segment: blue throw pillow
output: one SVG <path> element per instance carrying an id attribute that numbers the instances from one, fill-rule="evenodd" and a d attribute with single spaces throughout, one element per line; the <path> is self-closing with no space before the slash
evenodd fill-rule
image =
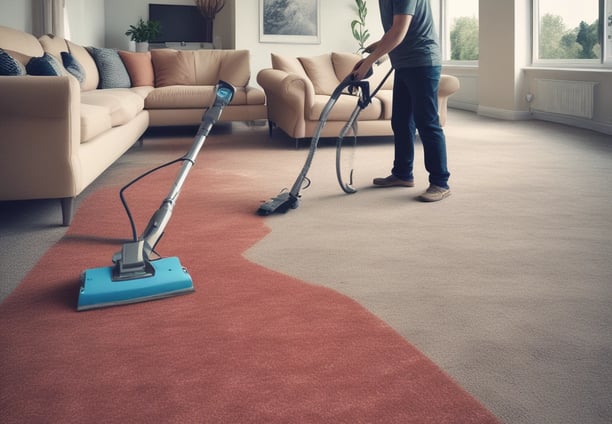
<path id="1" fill-rule="evenodd" d="M 62 70 L 62 66 L 48 53 L 44 53 L 43 57 L 32 57 L 26 66 L 26 70 L 29 75 L 44 76 L 60 76 L 64 74 Z"/>
<path id="2" fill-rule="evenodd" d="M 17 76 L 26 75 L 26 71 L 24 66 L 20 62 L 15 59 L 2 49 L 0 47 L 0 75 L 7 76 Z"/>
<path id="3" fill-rule="evenodd" d="M 67 52 L 61 52 L 61 56 L 64 67 L 67 71 L 71 74 L 81 83 L 85 80 L 85 70 L 81 65 L 74 57 L 71 53 Z"/>
<path id="4" fill-rule="evenodd" d="M 104 89 L 107 88 L 127 88 L 131 87 L 131 83 L 129 75 L 125 66 L 119 55 L 117 50 L 108 48 L 104 48 L 88 47 L 87 49 L 92 56 L 98 69 L 100 79 L 98 88 Z"/>

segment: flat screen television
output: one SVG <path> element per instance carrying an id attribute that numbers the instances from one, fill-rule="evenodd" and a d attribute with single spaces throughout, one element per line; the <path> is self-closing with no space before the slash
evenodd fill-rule
<path id="1" fill-rule="evenodd" d="M 212 24 L 211 20 L 204 18 L 196 6 L 181 5 L 149 4 L 149 20 L 160 22 L 161 28 L 161 32 L 159 36 L 149 42 L 155 43 L 178 42 L 193 43 L 191 42 L 208 43 L 212 43 Z"/>

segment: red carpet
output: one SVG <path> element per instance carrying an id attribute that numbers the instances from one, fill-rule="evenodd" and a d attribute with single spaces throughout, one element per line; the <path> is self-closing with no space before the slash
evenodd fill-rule
<path id="1" fill-rule="evenodd" d="M 205 167 L 192 169 L 167 230 L 157 249 L 164 256 L 178 256 L 193 277 L 196 293 L 157 301 L 76 313 L 80 273 L 85 269 L 110 265 L 110 257 L 131 234 L 115 188 L 97 191 L 82 204 L 66 237 L 48 252 L 12 295 L 0 307 L 0 422 L 5 423 L 360 423 L 497 423 L 496 419 L 436 366 L 381 321 L 353 301 L 326 288 L 310 285 L 255 265 L 240 254 L 267 234 L 265 219 L 254 215 L 257 205 L 241 182 L 206 170 L 215 166 L 209 159 Z M 139 221 L 139 231 L 166 194 L 177 169 L 173 168 L 145 180 L 129 192 L 130 203 Z"/>

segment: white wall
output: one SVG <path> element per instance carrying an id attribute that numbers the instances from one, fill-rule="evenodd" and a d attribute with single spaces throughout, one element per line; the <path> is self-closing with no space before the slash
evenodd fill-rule
<path id="1" fill-rule="evenodd" d="M 106 47 L 125 49 L 129 49 L 129 37 L 124 35 L 130 25 L 135 24 L 139 18 L 148 19 L 148 7 L 149 3 L 184 5 L 195 5 L 194 0 L 105 0 L 106 37 L 105 42 Z M 234 0 L 230 0 L 216 18 L 213 27 L 214 35 L 220 35 L 222 39 L 222 48 L 233 48 L 232 42 L 234 25 L 233 20 Z M 241 5 L 243 0 L 239 0 Z"/>
<path id="2" fill-rule="evenodd" d="M 32 5 L 31 0 L 0 0 L 0 25 L 32 33 Z"/>
<path id="3" fill-rule="evenodd" d="M 148 19 L 148 4 L 151 2 L 147 0 L 132 0 L 128 1 L 122 0 L 105 0 L 106 37 L 104 46 L 126 50 L 129 49 L 129 37 L 125 35 L 130 25 L 135 24 L 139 18 Z M 190 0 L 164 0 L 156 3 L 193 5 L 195 3 Z"/>
<path id="4" fill-rule="evenodd" d="M 91 45 L 96 46 L 100 46 L 104 44 L 105 31 L 104 0 L 66 0 L 66 4 L 71 35 L 71 40 L 78 44 L 87 46 Z M 6 26 L 28 32 L 32 33 L 32 1 L 38 0 L 0 0 L 0 25 Z"/>
<path id="5" fill-rule="evenodd" d="M 271 66 L 270 57 L 271 52 L 292 56 L 312 56 L 334 51 L 353 52 L 357 50 L 358 44 L 351 34 L 350 22 L 357 17 L 355 0 L 320 0 L 321 44 L 293 44 L 259 43 L 259 8 L 260 0 L 236 0 L 236 15 L 235 19 L 236 31 L 236 49 L 248 49 L 251 53 L 251 59 L 252 75 L 255 76 L 257 71 Z M 371 0 L 368 5 L 367 27 L 372 34 L 368 43 L 378 40 L 383 33 L 380 21 L 377 1 Z"/>
<path id="6" fill-rule="evenodd" d="M 259 42 L 259 10 L 260 0 L 228 0 L 225 7 L 215 19 L 214 34 L 222 38 L 222 48 L 245 49 L 251 51 L 251 74 L 255 76 L 260 69 L 270 66 L 270 52 L 298 56 L 305 56 L 321 54 L 332 51 L 357 51 L 358 45 L 351 32 L 350 23 L 356 16 L 355 0 L 320 0 L 321 8 L 321 44 L 284 44 Z M 130 24 L 135 23 L 139 17 L 147 18 L 149 0 L 105 0 L 106 35 L 105 46 L 123 49 L 129 48 L 129 40 L 124 34 Z M 377 2 L 371 0 L 370 11 L 367 18 L 369 30 L 372 34 L 370 41 L 376 41 L 382 34 Z M 160 3 L 194 5 L 193 0 L 159 0 Z M 256 84 L 253 76 L 252 82 Z"/>
<path id="7" fill-rule="evenodd" d="M 85 46 L 103 46 L 104 44 L 106 27 L 105 26 L 104 0 L 66 0 L 66 7 L 68 15 L 70 34 L 70 39 L 77 44 Z"/>

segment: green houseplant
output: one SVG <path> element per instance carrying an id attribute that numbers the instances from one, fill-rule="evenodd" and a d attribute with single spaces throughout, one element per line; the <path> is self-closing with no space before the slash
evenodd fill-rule
<path id="1" fill-rule="evenodd" d="M 355 0 L 357 8 L 357 18 L 351 22 L 351 29 L 353 36 L 358 42 L 359 46 L 357 53 L 362 54 L 365 49 L 365 44 L 370 36 L 369 32 L 366 28 L 366 24 L 365 20 L 367 15 L 367 9 L 366 0 Z"/>
<path id="2" fill-rule="evenodd" d="M 136 42 L 136 51 L 144 51 L 148 50 L 148 42 L 161 34 L 161 24 L 157 21 L 144 21 L 141 17 L 135 25 L 130 25 L 128 30 L 124 34 L 130 36 L 130 40 Z"/>

